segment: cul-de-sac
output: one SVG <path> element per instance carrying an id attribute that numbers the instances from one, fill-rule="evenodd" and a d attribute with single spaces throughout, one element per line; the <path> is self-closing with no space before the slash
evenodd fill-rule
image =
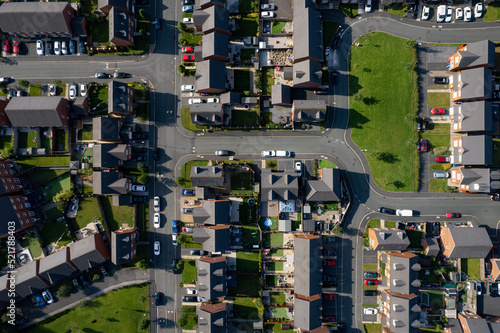
<path id="1" fill-rule="evenodd" d="M 132 0 L 2 0 L 0 10 L 0 333 L 150 332 L 155 333 L 336 333 L 500 333 L 500 0 Z"/>

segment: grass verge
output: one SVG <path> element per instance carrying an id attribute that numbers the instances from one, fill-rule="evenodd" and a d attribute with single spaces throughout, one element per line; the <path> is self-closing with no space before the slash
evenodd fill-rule
<path id="1" fill-rule="evenodd" d="M 450 105 L 450 93 L 446 92 L 432 92 L 432 90 L 427 92 L 428 105 L 431 107 L 449 107 Z"/>

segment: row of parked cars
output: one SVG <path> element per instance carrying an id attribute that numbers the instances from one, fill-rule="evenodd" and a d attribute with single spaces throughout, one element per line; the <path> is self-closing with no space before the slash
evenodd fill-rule
<path id="1" fill-rule="evenodd" d="M 76 47 L 76 43 L 74 40 L 64 41 L 54 41 L 54 44 L 52 44 L 52 41 L 48 41 L 36 40 L 36 50 L 38 55 L 52 54 L 53 53 L 56 55 L 60 55 L 77 54 Z M 79 45 L 79 49 L 80 53 L 85 54 L 86 50 L 84 42 L 80 40 Z"/>
<path id="2" fill-rule="evenodd" d="M 14 41 L 12 44 L 13 45 L 11 48 L 11 43 L 10 40 L 6 39 L 3 44 L 3 52 L 7 53 L 8 54 L 12 53 L 15 54 L 20 54 L 21 42 L 17 41 Z"/>
<path id="3" fill-rule="evenodd" d="M 452 21 L 453 17 L 453 8 L 449 7 L 445 5 L 440 5 L 437 9 L 437 22 L 440 23 L 444 22 L 448 23 Z M 455 20 L 463 20 L 467 22 L 471 21 L 472 17 L 472 11 L 471 7 L 459 7 L 455 9 Z M 477 3 L 474 8 L 474 18 L 479 18 L 483 16 L 484 10 L 484 3 Z M 423 6 L 422 20 L 428 20 L 429 18 L 430 8 L 427 6 Z"/>

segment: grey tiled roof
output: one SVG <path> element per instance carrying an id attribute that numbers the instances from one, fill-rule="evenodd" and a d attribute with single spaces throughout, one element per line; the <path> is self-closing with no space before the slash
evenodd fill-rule
<path id="1" fill-rule="evenodd" d="M 306 201 L 316 202 L 325 201 L 340 201 L 340 173 L 339 169 L 328 168 L 324 168 L 322 171 L 322 179 L 314 180 L 308 180 L 306 190 Z"/>
<path id="2" fill-rule="evenodd" d="M 90 268 L 95 267 L 100 265 L 110 258 L 110 255 L 108 250 L 104 243 L 100 234 L 94 234 L 76 242 L 70 246 L 70 258 L 72 263 L 82 272 Z"/>
<path id="3" fill-rule="evenodd" d="M 198 92 L 207 89 L 216 89 L 221 91 L 221 92 L 226 90 L 225 83 L 226 78 L 225 71 L 225 62 L 210 60 L 207 60 L 196 63 L 195 85 Z"/>
<path id="4" fill-rule="evenodd" d="M 478 68 L 470 69 L 460 71 L 461 75 L 461 80 L 462 84 L 461 91 L 461 99 L 484 98 L 490 99 L 492 96 L 492 74 L 491 69 L 482 67 Z M 459 84 L 458 73 L 453 73 L 453 91 L 459 90 Z"/>
<path id="5" fill-rule="evenodd" d="M 484 227 L 465 227 L 448 225 L 447 228 L 449 229 L 454 245 L 453 249 L 449 256 L 451 258 L 485 258 L 493 246 L 487 231 Z M 452 247 L 452 244 L 448 245 Z"/>
<path id="6" fill-rule="evenodd" d="M 111 260 L 115 265 L 119 265 L 124 264 L 130 262 L 133 254 L 131 252 L 132 242 L 137 235 L 135 230 L 125 230 L 128 232 L 111 232 Z"/>
<path id="7" fill-rule="evenodd" d="M 323 43 L 322 36 L 322 22 L 320 13 L 314 9 L 314 5 L 311 0 L 295 0 L 293 6 L 293 21 L 294 57 L 295 60 L 305 58 L 311 58 L 318 59 L 315 61 L 321 61 L 323 55 L 323 51 L 322 47 Z"/>
<path id="8" fill-rule="evenodd" d="M 116 39 L 119 39 L 129 43 L 133 40 L 130 32 L 129 21 L 131 19 L 131 15 L 127 11 L 117 7 L 112 7 L 109 13 L 109 19 L 108 17 L 109 25 L 109 41 L 112 42 Z"/>
<path id="9" fill-rule="evenodd" d="M 230 220 L 231 202 L 228 200 L 202 200 L 202 207 L 197 207 L 193 208 L 193 222 L 201 224 L 212 225 L 229 224 Z"/>
<path id="10" fill-rule="evenodd" d="M 304 299 L 296 297 L 294 299 L 294 328 L 306 331 L 310 331 L 317 328 L 321 326 L 322 321 L 321 314 L 322 301 L 320 295 L 318 295 L 311 300 Z"/>
<path id="11" fill-rule="evenodd" d="M 286 104 L 291 104 L 291 88 L 289 85 L 281 84 L 276 84 L 271 87 L 271 101 L 273 105 Z"/>
<path id="12" fill-rule="evenodd" d="M 500 174 L 497 169 L 483 168 L 464 168 L 457 171 L 462 173 L 462 179 L 460 185 L 469 185 L 469 192 L 478 192 L 489 193 L 493 190 L 498 190 L 500 183 Z"/>
<path id="13" fill-rule="evenodd" d="M 294 293 L 297 294 L 309 297 L 317 294 L 321 294 L 321 275 L 322 262 L 320 256 L 322 243 L 321 238 L 318 236 L 307 235 L 307 237 L 299 236 L 294 238 L 294 267 L 300 271 L 300 274 L 294 274 Z"/>
<path id="14" fill-rule="evenodd" d="M 190 175 L 191 181 L 193 186 L 201 186 L 222 187 L 224 183 L 223 168 L 220 166 L 194 166 L 191 168 Z"/>
<path id="15" fill-rule="evenodd" d="M 98 141 L 117 141 L 120 139 L 119 134 L 119 118 L 103 117 L 96 117 L 92 119 L 92 128 L 93 140 Z"/>
<path id="16" fill-rule="evenodd" d="M 129 99 L 128 94 L 129 88 L 127 84 L 119 81 L 111 80 L 108 85 L 108 111 L 109 113 L 113 112 L 121 114 L 125 114 L 130 113 L 128 106 Z"/>
<path id="17" fill-rule="evenodd" d="M 229 31 L 229 13 L 227 9 L 217 6 L 213 6 L 202 10 L 196 10 L 193 14 L 193 20 L 195 26 L 202 26 L 202 31 L 205 32 L 215 29 L 222 31 Z"/>
<path id="18" fill-rule="evenodd" d="M 65 279 L 78 271 L 69 261 L 69 253 L 67 247 L 59 251 L 40 259 L 39 273 L 44 279 L 52 284 L 58 283 L 60 281 Z"/>
<path id="19" fill-rule="evenodd" d="M 228 51 L 229 37 L 228 35 L 215 32 L 207 34 L 202 37 L 202 57 L 207 58 L 213 56 L 218 56 L 227 58 L 227 62 L 229 60 L 228 55 Z"/>
<path id="20" fill-rule="evenodd" d="M 261 179 L 261 200 L 266 201 L 270 201 L 279 200 L 281 201 L 294 200 L 298 199 L 298 179 L 297 175 L 294 171 L 288 172 L 273 172 L 268 169 L 262 170 Z"/>
<path id="21" fill-rule="evenodd" d="M 218 225 L 220 226 L 198 227 L 194 228 L 193 233 L 193 241 L 196 243 L 202 243 L 204 251 L 212 252 L 216 252 L 229 250 L 230 233 L 229 232 L 230 226 Z"/>
<path id="22" fill-rule="evenodd" d="M 474 136 L 462 136 L 462 147 L 464 151 L 462 155 L 462 165 L 482 165 L 487 166 L 492 165 L 493 161 L 492 155 L 493 151 L 492 137 L 484 135 L 478 135 Z M 460 147 L 454 147 L 454 156 L 458 156 Z"/>
<path id="23" fill-rule="evenodd" d="M 126 186 L 127 182 L 127 178 L 122 178 L 118 172 L 109 172 L 93 171 L 93 193 L 97 195 L 114 195 L 127 194 L 128 192 Z"/>
<path id="24" fill-rule="evenodd" d="M 227 318 L 226 303 L 216 303 L 214 304 L 202 303 L 198 310 L 198 320 L 197 333 L 226 333 L 227 329 Z"/>
<path id="25" fill-rule="evenodd" d="M 419 258 L 417 255 L 407 252 L 400 253 L 394 252 L 388 253 L 390 260 L 390 267 L 386 267 L 386 269 L 390 270 L 390 291 L 397 292 L 404 294 L 411 294 L 418 291 L 418 286 L 414 286 L 414 281 L 418 280 L 419 284 L 419 270 L 420 272 Z"/>
<path id="26" fill-rule="evenodd" d="M 16 293 L 22 297 L 26 297 L 32 294 L 35 294 L 40 292 L 48 286 L 48 281 L 46 281 L 36 275 L 37 269 L 38 261 L 32 261 L 17 268 L 16 278 L 15 282 L 16 286 Z"/>
<path id="27" fill-rule="evenodd" d="M 470 132 L 489 131 L 493 131 L 493 119 L 492 106 L 491 102 L 487 101 L 476 101 L 474 102 L 463 103 L 459 106 L 461 114 L 463 115 L 461 132 Z M 454 117 L 454 122 L 459 122 L 459 116 Z"/>
<path id="28" fill-rule="evenodd" d="M 226 261 L 225 257 L 201 257 L 196 260 L 197 274 L 197 288 L 199 296 L 209 299 L 213 299 L 226 296 Z"/>
<path id="29" fill-rule="evenodd" d="M 418 333 L 420 308 L 418 305 L 418 296 L 414 294 L 407 295 L 388 291 L 390 292 L 384 292 L 390 295 L 390 320 L 388 320 L 389 326 L 391 332 L 406 333 Z"/>
<path id="30" fill-rule="evenodd" d="M 97 168 L 116 168 L 120 165 L 120 161 L 124 161 L 128 160 L 126 152 L 130 148 L 125 144 L 95 144 L 93 148 L 93 166 Z"/>
<path id="31" fill-rule="evenodd" d="M 191 105 L 190 110 L 190 115 L 192 123 L 202 123 L 207 125 L 216 124 L 221 124 L 223 121 L 223 103 L 200 103 Z"/>
<path id="32" fill-rule="evenodd" d="M 457 51 L 462 57 L 458 66 L 456 67 L 467 67 L 482 66 L 486 65 L 493 66 L 495 65 L 495 45 L 492 41 L 488 40 L 485 40 L 467 44 L 467 51 Z"/>
<path id="33" fill-rule="evenodd" d="M 65 126 L 56 110 L 61 103 L 68 105 L 68 101 L 62 97 L 54 96 L 32 96 L 28 97 L 12 97 L 5 110 L 13 127 L 59 127 Z M 69 112 L 65 115 L 69 117 Z"/>
<path id="34" fill-rule="evenodd" d="M 304 84 L 313 85 L 317 87 L 321 84 L 322 73 L 321 64 L 317 62 L 309 60 L 305 60 L 298 63 L 293 64 L 293 86 L 297 86 L 299 87 Z"/>
<path id="35" fill-rule="evenodd" d="M 381 251 L 385 250 L 388 251 L 403 251 L 411 244 L 405 231 L 393 228 L 374 228 L 375 235 L 379 243 L 376 250 Z"/>

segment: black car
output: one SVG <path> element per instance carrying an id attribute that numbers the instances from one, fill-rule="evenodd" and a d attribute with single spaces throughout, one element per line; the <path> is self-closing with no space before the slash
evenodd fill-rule
<path id="1" fill-rule="evenodd" d="M 132 139 L 135 140 L 146 140 L 147 138 L 147 133 L 145 132 L 133 132 L 132 135 Z"/>
<path id="2" fill-rule="evenodd" d="M 154 161 L 155 159 L 155 161 L 159 159 L 159 150 L 160 149 L 156 148 L 153 150 L 153 154 L 152 157 Z"/>
<path id="3" fill-rule="evenodd" d="M 380 207 L 378 211 L 383 214 L 394 215 L 396 214 L 396 211 L 393 209 L 382 207 Z"/>
<path id="4" fill-rule="evenodd" d="M 178 270 L 177 265 L 179 261 L 178 259 L 174 259 L 172 262 L 172 266 L 173 272 L 174 274 L 178 274 Z"/>
<path id="5" fill-rule="evenodd" d="M 498 297 L 500 294 L 499 295 L 498 283 L 490 283 L 490 296 L 493 297 Z"/>
<path id="6" fill-rule="evenodd" d="M 86 49 L 83 41 L 80 41 L 79 44 L 80 53 L 82 54 L 86 54 Z"/>
<path id="7" fill-rule="evenodd" d="M 197 297 L 191 296 L 185 296 L 182 298 L 182 302 L 197 302 Z"/>
<path id="8" fill-rule="evenodd" d="M 126 78 L 127 76 L 127 74 L 122 72 L 115 72 L 114 74 L 114 78 Z"/>
<path id="9" fill-rule="evenodd" d="M 323 256 L 336 256 L 336 251 L 334 250 L 323 250 Z"/>
<path id="10" fill-rule="evenodd" d="M 87 281 L 83 276 L 84 275 L 82 275 L 78 277 L 78 281 L 80 282 L 84 289 L 85 288 L 88 286 L 88 282 Z"/>
<path id="11" fill-rule="evenodd" d="M 323 281 L 326 282 L 332 282 L 336 281 L 336 277 L 334 276 L 323 275 Z"/>
<path id="12" fill-rule="evenodd" d="M 336 35 L 334 40 L 333 43 L 333 48 L 337 48 L 340 44 L 341 40 L 341 36 L 340 35 Z"/>
<path id="13" fill-rule="evenodd" d="M 108 78 L 108 74 L 101 72 L 95 74 L 95 78 L 101 79 L 105 79 Z"/>
<path id="14" fill-rule="evenodd" d="M 155 295 L 155 302 L 156 306 L 158 306 L 162 305 L 163 294 L 160 292 L 156 292 Z"/>
<path id="15" fill-rule="evenodd" d="M 81 290 L 82 288 L 82 287 L 77 279 L 76 278 L 72 280 L 74 286 L 77 290 Z"/>
<path id="16" fill-rule="evenodd" d="M 338 76 L 338 72 L 336 71 L 332 71 L 330 74 L 331 85 L 336 85 Z"/>
<path id="17" fill-rule="evenodd" d="M 191 250 L 190 253 L 190 255 L 199 255 L 201 254 L 200 250 Z"/>
<path id="18" fill-rule="evenodd" d="M 379 275 L 375 272 L 364 272 L 364 278 L 367 279 L 376 279 L 378 276 Z"/>
<path id="19" fill-rule="evenodd" d="M 147 201 L 147 196 L 132 196 L 131 199 L 131 203 L 146 203 Z"/>
<path id="20" fill-rule="evenodd" d="M 376 296 L 378 295 L 378 291 L 376 290 L 365 290 L 364 292 L 364 296 Z"/>
<path id="21" fill-rule="evenodd" d="M 183 5 L 192 5 L 196 2 L 193 0 L 184 0 L 182 1 Z"/>
<path id="22" fill-rule="evenodd" d="M 133 160 L 136 161 L 146 161 L 146 157 L 143 155 L 137 155 L 133 157 Z"/>
<path id="23" fill-rule="evenodd" d="M 433 82 L 439 84 L 447 84 L 449 83 L 449 79 L 446 77 L 434 77 Z"/>
<path id="24" fill-rule="evenodd" d="M 143 153 L 145 153 L 147 151 L 146 147 L 134 147 L 133 151 L 138 154 Z"/>

